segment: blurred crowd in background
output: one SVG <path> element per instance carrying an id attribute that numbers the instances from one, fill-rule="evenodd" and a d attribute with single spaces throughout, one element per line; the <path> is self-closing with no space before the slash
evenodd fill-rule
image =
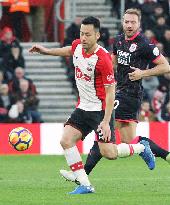
<path id="1" fill-rule="evenodd" d="M 38 106 L 39 102 L 37 90 L 32 80 L 25 76 L 25 61 L 22 52 L 22 48 L 19 41 L 12 31 L 10 27 L 4 27 L 0 33 L 0 122 L 43 122 L 41 115 L 38 111 Z M 161 52 L 168 60 L 170 63 L 170 0 L 126 0 L 125 9 L 132 8 L 137 8 L 141 10 L 142 16 L 141 28 L 145 35 L 150 41 L 152 43 L 156 44 Z M 170 121 L 170 72 L 162 76 L 154 77 L 150 77 L 143 79 L 144 97 L 140 112 L 139 119 L 141 121 Z M 78 17 L 65 31 L 65 38 L 63 46 L 71 45 L 72 41 L 79 38 L 79 30 L 82 19 Z M 101 27 L 101 37 L 99 40 L 99 44 L 105 47 L 110 52 L 112 52 L 112 44 L 114 41 L 114 37 L 109 34 L 109 29 L 105 27 Z M 68 79 L 72 82 L 73 90 L 74 95 L 78 95 L 74 78 L 74 71 L 72 58 L 67 58 L 65 61 L 67 68 Z M 105 4 L 112 4 L 111 14 L 113 18 L 120 19 L 120 0 L 106 0 Z M 148 69 L 154 66 L 152 63 L 148 65 Z M 118 30 L 122 31 L 121 26 Z"/>
<path id="2" fill-rule="evenodd" d="M 34 84 L 31 79 L 27 78 L 25 75 L 25 62 L 24 57 L 22 53 L 22 48 L 18 39 L 13 35 L 13 31 L 8 27 L 4 27 L 0 34 L 0 123 L 6 122 L 9 123 L 30 123 L 43 122 L 40 113 L 38 112 L 38 108 L 39 100 L 37 94 L 36 88 Z"/>

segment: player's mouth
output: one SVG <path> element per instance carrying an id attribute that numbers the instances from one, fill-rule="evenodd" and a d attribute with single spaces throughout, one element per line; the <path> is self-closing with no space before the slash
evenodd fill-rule
<path id="1" fill-rule="evenodd" d="M 127 32 L 133 32 L 133 30 L 132 29 L 128 29 Z"/>
<path id="2" fill-rule="evenodd" d="M 87 43 L 82 43 L 82 46 L 85 47 L 87 46 Z"/>
<path id="3" fill-rule="evenodd" d="M 126 29 L 126 34 L 129 36 L 133 35 L 133 30 L 129 30 L 131 29 L 127 30 Z"/>

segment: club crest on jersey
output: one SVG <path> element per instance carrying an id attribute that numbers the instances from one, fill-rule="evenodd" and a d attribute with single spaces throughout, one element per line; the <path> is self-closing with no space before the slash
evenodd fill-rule
<path id="1" fill-rule="evenodd" d="M 87 68 L 88 71 L 92 71 L 92 68 L 88 67 Z"/>
<path id="2" fill-rule="evenodd" d="M 88 71 L 92 71 L 92 69 L 94 66 L 94 64 L 90 62 L 88 62 L 88 66 L 87 69 Z"/>
<path id="3" fill-rule="evenodd" d="M 130 52 L 134 52 L 136 50 L 137 46 L 137 45 L 133 43 L 133 45 L 132 43 L 129 49 Z"/>

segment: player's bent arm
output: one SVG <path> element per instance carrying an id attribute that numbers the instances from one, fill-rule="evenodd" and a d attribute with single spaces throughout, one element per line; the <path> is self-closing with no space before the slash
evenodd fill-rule
<path id="1" fill-rule="evenodd" d="M 111 54 L 112 61 L 114 68 L 117 64 L 117 55 Z"/>
<path id="2" fill-rule="evenodd" d="M 157 65 L 151 69 L 145 70 L 143 72 L 143 76 L 141 77 L 155 76 L 170 72 L 170 66 L 168 62 L 164 56 L 162 55 L 155 61 L 153 62 Z"/>
<path id="3" fill-rule="evenodd" d="M 115 92 L 115 84 L 113 85 L 105 86 L 106 98 L 106 104 L 105 113 L 103 121 L 107 122 L 109 123 L 110 121 L 110 117 L 111 119 L 112 112 L 114 108 Z"/>

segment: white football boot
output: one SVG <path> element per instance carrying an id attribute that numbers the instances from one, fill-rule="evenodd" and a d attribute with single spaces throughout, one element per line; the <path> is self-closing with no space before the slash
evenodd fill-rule
<path id="1" fill-rule="evenodd" d="M 60 170 L 60 172 L 61 176 L 65 178 L 67 180 L 65 181 L 70 181 L 76 183 L 78 185 L 80 185 L 80 183 L 76 178 L 73 172 L 71 171 L 64 170 Z"/>
<path id="2" fill-rule="evenodd" d="M 170 153 L 169 153 L 166 158 L 166 160 L 170 165 Z"/>

